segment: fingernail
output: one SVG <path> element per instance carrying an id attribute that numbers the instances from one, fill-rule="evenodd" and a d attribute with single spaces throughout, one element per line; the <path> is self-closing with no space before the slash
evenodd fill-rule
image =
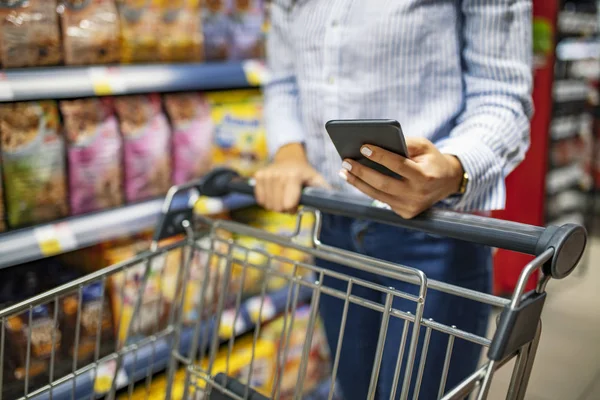
<path id="1" fill-rule="evenodd" d="M 342 168 L 348 171 L 351 171 L 352 170 L 352 166 L 349 162 L 345 161 L 342 164 Z"/>
<path id="2" fill-rule="evenodd" d="M 345 181 L 349 180 L 348 179 L 347 172 L 345 169 L 341 169 L 343 170 L 339 171 L 339 176 Z"/>
<path id="3" fill-rule="evenodd" d="M 361 151 L 362 154 L 367 157 L 370 157 L 372 154 L 373 153 L 371 149 L 365 146 L 363 146 L 360 151 Z"/>

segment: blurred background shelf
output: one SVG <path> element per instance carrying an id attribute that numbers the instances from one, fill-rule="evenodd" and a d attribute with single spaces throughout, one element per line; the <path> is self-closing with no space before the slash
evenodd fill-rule
<path id="1" fill-rule="evenodd" d="M 120 237 L 131 235 L 153 228 L 157 222 L 164 199 L 155 199 L 147 201 L 90 214 L 68 218 L 52 223 L 21 229 L 0 234 L 0 268 L 5 268 L 37 260 L 70 251 L 83 248 Z M 217 212 L 228 210 L 235 210 L 253 205 L 253 199 L 243 195 L 233 195 L 220 199 L 213 199 L 212 208 Z M 186 195 L 175 198 L 174 207 L 184 207 L 189 200 Z"/>
<path id="2" fill-rule="evenodd" d="M 167 64 L 64 67 L 33 68 L 9 70 L 0 73 L 0 102 L 24 101 L 29 100 L 62 99 L 111 95 L 138 94 L 156 92 L 160 93 L 198 90 L 235 89 L 259 86 L 267 78 L 263 62 L 252 60 L 240 62 L 221 62 L 190 64 Z"/>
<path id="3" fill-rule="evenodd" d="M 117 383 L 118 388 L 127 387 L 132 381 L 137 382 L 146 378 L 147 374 L 155 374 L 165 370 L 170 356 L 171 341 L 175 338 L 171 335 L 148 343 L 125 355 Z M 252 331 L 257 324 L 252 315 L 262 315 L 261 324 L 266 323 L 285 312 L 289 297 L 292 292 L 289 287 L 285 287 L 265 296 L 263 303 L 262 313 L 258 313 L 256 307 L 260 307 L 260 296 L 248 299 L 241 304 L 239 318 L 235 325 L 235 337 L 241 336 Z M 100 398 L 104 395 L 94 393 L 94 383 L 97 374 L 92 368 L 76 374 L 75 378 L 66 379 L 52 389 L 52 395 L 48 392 L 37 395 L 33 394 L 31 399 L 40 400 L 51 399 L 56 400 L 71 399 L 73 395 L 77 399 Z M 179 350 L 183 354 L 187 354 L 190 349 L 194 335 L 194 327 L 186 327 L 181 333 Z M 199 338 L 204 338 L 203 342 L 207 344 L 211 342 L 210 338 L 215 334 L 215 322 L 214 318 L 201 325 Z M 310 300 L 313 291 L 305 286 L 298 286 L 298 304 L 303 304 Z M 98 371 L 101 371 L 104 363 L 110 363 L 112 360 L 100 360 Z M 222 342 L 229 340 L 223 337 Z"/>

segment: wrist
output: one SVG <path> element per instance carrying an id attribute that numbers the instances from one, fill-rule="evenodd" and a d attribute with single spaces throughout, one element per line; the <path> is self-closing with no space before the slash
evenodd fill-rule
<path id="1" fill-rule="evenodd" d="M 461 162 L 455 155 L 444 154 L 444 156 L 447 160 L 449 164 L 449 178 L 451 183 L 450 187 L 452 190 L 450 194 L 460 194 L 464 193 L 465 189 L 465 172 Z"/>
<path id="2" fill-rule="evenodd" d="M 278 150 L 273 159 L 273 163 L 290 162 L 297 162 L 308 163 L 308 161 L 303 143 L 291 143 L 283 146 Z"/>

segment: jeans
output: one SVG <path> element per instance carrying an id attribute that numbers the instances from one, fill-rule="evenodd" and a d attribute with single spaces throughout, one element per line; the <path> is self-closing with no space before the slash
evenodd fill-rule
<path id="1" fill-rule="evenodd" d="M 422 270 L 428 278 L 483 292 L 491 292 L 491 249 L 457 240 L 439 237 L 406 229 L 331 215 L 324 215 L 320 239 L 324 244 Z M 365 307 L 350 303 L 348 310 L 338 368 L 337 379 L 345 400 L 363 400 L 367 398 L 382 319 L 382 313 Z M 423 317 L 485 337 L 490 310 L 489 306 L 431 289 L 427 291 Z M 404 325 L 403 319 L 390 316 L 376 391 L 375 399 L 390 399 Z M 418 399 L 437 399 L 449 335 L 432 330 L 430 340 Z M 460 339 L 455 339 L 445 393 L 476 370 L 482 347 Z M 337 348 L 344 305 L 344 300 L 322 293 L 319 303 L 320 311 L 333 360 Z M 411 294 L 418 294 L 419 286 L 318 259 L 317 264 L 321 267 Z M 386 297 L 381 291 L 354 285 L 351 294 L 383 305 Z M 422 326 L 409 391 L 412 400 L 426 329 Z M 413 324 L 409 324 L 408 334 L 395 399 L 400 397 Z M 392 304 L 395 309 L 415 313 L 416 302 L 395 297 Z M 349 289 L 346 281 L 326 276 L 322 285 L 345 292 Z"/>

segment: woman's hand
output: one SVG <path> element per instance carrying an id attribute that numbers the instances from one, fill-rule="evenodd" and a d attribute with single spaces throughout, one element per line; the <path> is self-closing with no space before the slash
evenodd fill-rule
<path id="1" fill-rule="evenodd" d="M 413 218 L 438 202 L 459 191 L 464 172 L 461 164 L 457 157 L 440 153 L 433 143 L 423 138 L 407 138 L 406 142 L 410 158 L 406 158 L 375 146 L 366 145 L 361 148 L 361 152 L 364 156 L 405 178 L 401 180 L 381 174 L 352 160 L 344 160 L 340 176 L 364 193 L 373 198 L 389 205 L 397 214 L 407 219 Z"/>
<path id="2" fill-rule="evenodd" d="M 308 163 L 302 144 L 291 144 L 281 148 L 274 159 L 273 163 L 262 169 L 255 174 L 255 194 L 258 204 L 269 210 L 279 212 L 294 212 L 298 206 L 303 187 L 307 186 L 328 187 L 327 181 Z"/>

